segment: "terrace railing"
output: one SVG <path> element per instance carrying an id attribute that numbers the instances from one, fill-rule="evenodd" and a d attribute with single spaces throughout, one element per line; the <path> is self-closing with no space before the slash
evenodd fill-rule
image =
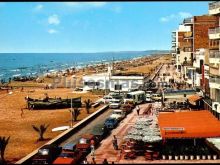
<path id="1" fill-rule="evenodd" d="M 209 53 L 209 57 L 212 58 L 220 58 L 220 51 L 210 51 Z"/>
<path id="2" fill-rule="evenodd" d="M 215 34 L 220 33 L 220 27 L 215 27 L 217 28 L 210 28 L 208 31 L 209 34 Z"/>
<path id="3" fill-rule="evenodd" d="M 185 18 L 183 22 L 185 24 L 189 23 L 193 23 L 194 21 L 195 20 L 191 17 L 189 18 Z"/>

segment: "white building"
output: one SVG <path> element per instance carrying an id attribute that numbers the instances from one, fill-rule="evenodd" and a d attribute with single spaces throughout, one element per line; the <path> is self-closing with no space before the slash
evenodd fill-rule
<path id="1" fill-rule="evenodd" d="M 105 90 L 116 91 L 127 92 L 132 89 L 138 89 L 138 87 L 144 85 L 144 76 L 136 75 L 117 75 L 112 74 L 112 67 L 110 66 L 108 67 L 108 71 L 107 73 L 103 73 L 90 75 L 83 76 L 83 90 L 88 91 L 88 90 L 97 89 L 101 89 Z"/>

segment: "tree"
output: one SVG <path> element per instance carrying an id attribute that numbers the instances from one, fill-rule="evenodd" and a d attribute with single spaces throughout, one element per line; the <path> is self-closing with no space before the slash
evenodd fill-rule
<path id="1" fill-rule="evenodd" d="M 92 103 L 90 99 L 84 101 L 85 105 L 85 108 L 87 112 L 88 115 L 89 113 L 89 111 L 91 107 Z"/>
<path id="2" fill-rule="evenodd" d="M 5 164 L 4 154 L 5 152 L 6 147 L 8 144 L 10 137 L 11 136 L 7 137 L 9 138 L 3 137 L 0 136 L 0 153 L 1 159 L 0 160 L 0 164 Z"/>
<path id="3" fill-rule="evenodd" d="M 39 137 L 38 141 L 43 141 L 44 139 L 44 137 L 43 136 L 49 126 L 49 124 L 47 125 L 43 124 L 41 125 L 38 127 L 37 127 L 33 125 L 32 126 L 35 131 L 39 133 Z"/>
<path id="4" fill-rule="evenodd" d="M 80 109 L 78 108 L 74 108 L 73 115 L 74 121 L 77 121 L 77 117 L 78 117 L 80 113 Z"/>

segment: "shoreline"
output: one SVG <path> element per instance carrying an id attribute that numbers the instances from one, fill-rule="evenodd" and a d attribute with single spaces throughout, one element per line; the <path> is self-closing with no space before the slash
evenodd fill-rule
<path id="1" fill-rule="evenodd" d="M 11 83 L 1 84 L 0 82 L 0 87 L 44 87 L 49 84 L 53 83 L 55 77 L 56 78 L 60 78 L 64 76 L 66 78 L 70 80 L 70 76 L 75 76 L 79 78 L 78 80 L 80 80 L 84 75 L 88 75 L 98 73 L 102 73 L 107 71 L 107 67 L 110 61 L 106 61 L 104 62 L 91 64 L 87 64 L 84 66 L 76 68 L 72 66 L 62 70 L 57 69 L 55 69 L 59 71 L 54 71 L 42 74 L 43 75 L 39 76 L 34 80 L 29 80 L 24 82 L 20 81 L 16 81 L 12 80 Z M 165 55 L 167 54 L 147 54 L 149 55 L 144 55 L 137 57 L 129 59 L 121 60 L 115 60 L 114 62 L 114 66 L 116 71 L 121 70 L 122 73 L 128 71 L 131 66 L 136 67 L 140 66 L 144 64 L 144 62 L 152 61 Z M 123 69 L 123 67 L 125 68 L 127 69 Z M 78 87 L 78 86 L 79 85 L 75 86 Z M 43 82 L 40 81 L 42 80 Z"/>
<path id="2" fill-rule="evenodd" d="M 48 72 L 42 71 L 46 73 L 42 73 L 35 71 L 37 70 L 32 71 L 34 73 L 29 72 L 22 74 L 21 69 L 18 68 L 24 68 L 22 67 L 11 69 L 10 70 L 16 71 L 20 71 L 11 76 L 4 77 L 4 74 L 1 74 L 0 79 L 1 80 L 5 81 L 5 83 L 6 85 L 9 81 L 9 79 L 13 80 L 13 78 L 18 77 L 37 77 L 35 78 L 45 77 L 46 75 L 62 73 L 66 72 L 66 70 L 70 70 L 74 68 L 75 70 L 79 71 L 88 67 L 100 67 L 98 66 L 103 65 L 105 66 L 113 60 L 94 60 L 96 61 L 79 62 L 77 65 L 77 62 L 75 66 L 73 63 L 73 65 L 62 63 L 61 67 L 62 66 L 68 65 L 68 67 L 61 69 L 57 67 L 55 69 L 54 67 L 46 69 L 47 71 Z M 128 57 L 124 59 L 120 59 L 120 57 L 116 59 L 113 58 L 115 63 L 121 63 L 129 61 L 136 60 L 144 58 L 156 56 L 161 54 L 155 53 L 151 54 L 141 55 L 137 55 L 137 57 Z M 1 83 L 0 81 L 0 85 L 5 85 Z M 31 67 L 25 67 L 26 69 Z M 49 60 L 48 63 L 49 65 Z M 48 64 L 47 66 L 49 66 Z"/>

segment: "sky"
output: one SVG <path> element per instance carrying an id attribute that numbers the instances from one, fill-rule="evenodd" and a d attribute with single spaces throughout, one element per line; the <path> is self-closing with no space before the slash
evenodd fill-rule
<path id="1" fill-rule="evenodd" d="M 176 29 L 183 19 L 191 16 L 198 15 L 208 14 L 208 1 L 192 2 L 153 2 L 147 2 L 0 2 L 0 53 L 12 52 L 21 53 L 66 53 L 89 52 L 122 51 L 164 50 L 169 50 L 171 47 L 171 32 Z"/>

